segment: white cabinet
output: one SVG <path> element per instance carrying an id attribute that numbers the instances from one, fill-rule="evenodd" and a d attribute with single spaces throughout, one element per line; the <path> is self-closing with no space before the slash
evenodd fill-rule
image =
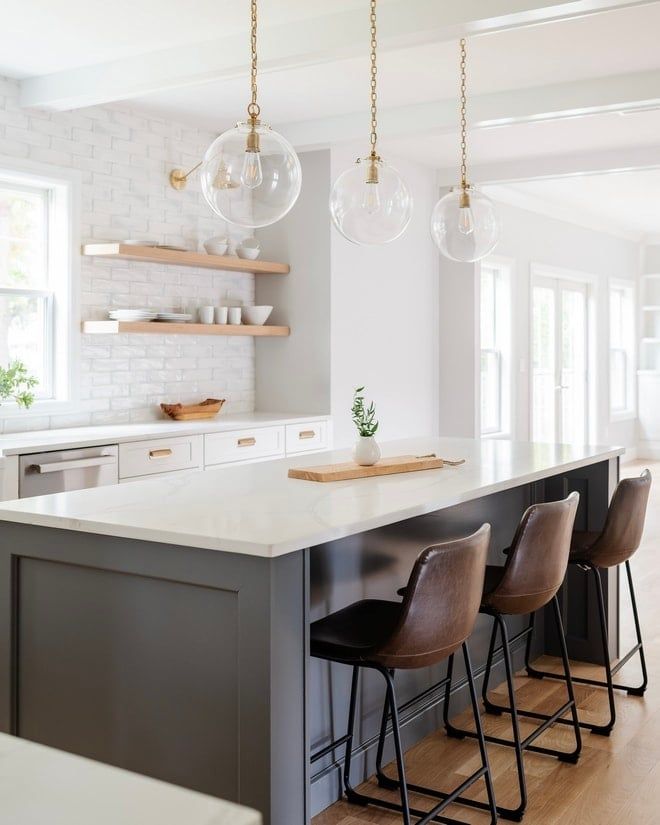
<path id="1" fill-rule="evenodd" d="M 328 422 L 324 420 L 309 422 L 301 424 L 292 424 L 286 425 L 286 454 L 292 454 L 322 450 L 327 448 L 328 444 Z"/>
<path id="2" fill-rule="evenodd" d="M 203 465 L 203 435 L 193 435 L 179 438 L 164 438 L 152 440 L 119 444 L 119 474 L 120 480 L 176 471 L 194 469 L 201 469 Z"/>
<path id="3" fill-rule="evenodd" d="M 211 466 L 225 463 L 284 456 L 284 426 L 274 426 L 208 434 L 204 436 L 205 441 L 204 448 L 205 466 Z"/>

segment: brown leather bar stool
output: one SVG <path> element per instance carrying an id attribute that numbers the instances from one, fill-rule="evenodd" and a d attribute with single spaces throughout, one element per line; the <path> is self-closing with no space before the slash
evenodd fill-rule
<path id="1" fill-rule="evenodd" d="M 564 500 L 533 505 L 527 509 L 519 525 L 504 566 L 487 566 L 480 612 L 492 616 L 494 620 L 483 686 L 483 697 L 486 710 L 498 714 L 511 713 L 513 740 L 484 735 L 485 741 L 515 748 L 520 801 L 516 808 L 498 807 L 498 813 L 506 819 L 520 821 L 526 808 L 527 796 L 523 753 L 527 751 L 554 756 L 562 761 L 576 763 L 581 750 L 581 736 L 559 604 L 556 595 L 566 575 L 572 533 L 579 497 L 575 491 Z M 542 723 L 523 740 L 519 728 L 519 716 L 534 716 L 517 708 L 510 644 L 525 635 L 531 635 L 529 627 L 510 639 L 504 616 L 532 614 L 552 602 L 561 650 L 568 697 L 567 701 L 551 715 L 544 716 Z M 569 752 L 533 745 L 534 741 L 553 724 L 570 711 L 575 735 L 575 749 Z M 489 702 L 487 694 L 494 658 L 501 650 L 503 654 L 508 692 L 509 706 L 497 706 Z M 457 728 L 449 722 L 450 706 L 447 700 L 444 709 L 444 721 L 448 735 L 457 737 L 476 736 L 474 732 Z M 498 629 L 503 645 L 495 650 Z"/>
<path id="2" fill-rule="evenodd" d="M 652 479 L 649 470 L 645 470 L 639 477 L 620 480 L 610 503 L 604 529 L 600 532 L 574 532 L 569 562 L 593 577 L 597 596 L 603 653 L 603 663 L 606 675 L 606 681 L 573 676 L 573 682 L 593 686 L 607 688 L 609 703 L 609 720 L 604 724 L 595 724 L 581 721 L 580 726 L 600 735 L 610 735 L 616 720 L 614 690 L 623 690 L 632 695 L 642 696 L 647 688 L 648 677 L 636 599 L 630 564 L 630 559 L 641 543 L 650 488 Z M 625 564 L 629 586 L 637 643 L 612 667 L 610 663 L 606 613 L 600 570 L 619 565 Z M 642 675 L 642 684 L 636 687 L 613 683 L 613 676 L 637 653 L 639 653 Z M 536 678 L 548 678 L 563 679 L 561 675 L 533 668 L 530 663 L 531 634 L 529 634 L 526 655 L 526 666 L 529 676 Z"/>
<path id="3" fill-rule="evenodd" d="M 416 561 L 402 602 L 371 600 L 359 601 L 311 624 L 311 656 L 353 667 L 347 735 L 323 749 L 321 756 L 346 743 L 342 780 L 347 801 L 361 805 L 372 805 L 402 813 L 404 825 L 410 825 L 412 816 L 419 817 L 415 825 L 425 825 L 432 820 L 455 823 L 460 821 L 439 815 L 449 804 L 465 802 L 461 795 L 478 780 L 484 779 L 489 802 L 478 805 L 491 813 L 491 823 L 498 821 L 486 747 L 482 730 L 467 641 L 476 620 L 483 586 L 490 533 L 490 525 L 484 525 L 471 536 L 430 547 L 421 552 Z M 420 791 L 441 800 L 428 812 L 410 807 L 405 771 L 404 758 L 393 673 L 398 669 L 426 668 L 448 659 L 450 669 L 455 651 L 462 647 L 482 765 L 456 788 L 448 793 L 427 789 Z M 391 715 L 397 768 L 400 802 L 369 796 L 354 790 L 350 780 L 359 675 L 362 668 L 374 669 L 383 675 L 386 685 L 386 710 L 381 728 L 381 745 L 384 738 L 388 707 Z M 382 746 L 377 757 L 382 760 Z"/>

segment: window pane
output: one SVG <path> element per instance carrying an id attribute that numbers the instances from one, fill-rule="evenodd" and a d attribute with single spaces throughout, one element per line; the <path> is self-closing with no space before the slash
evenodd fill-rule
<path id="1" fill-rule="evenodd" d="M 47 299 L 43 297 L 36 297 L 24 295 L 0 295 L 0 364 L 5 365 L 14 360 L 22 360 L 31 374 L 39 380 L 39 387 L 35 390 L 38 395 L 48 394 L 48 381 L 45 368 L 46 358 L 46 327 Z"/>
<path id="2" fill-rule="evenodd" d="M 561 313 L 562 349 L 561 380 L 562 430 L 560 434 L 560 442 L 582 444 L 586 442 L 586 320 L 586 297 L 584 292 L 564 287 L 561 291 Z"/>
<path id="3" fill-rule="evenodd" d="M 610 352 L 610 402 L 612 411 L 623 411 L 627 409 L 627 386 L 628 382 L 627 371 L 627 358 L 625 350 L 619 349 L 612 349 Z"/>
<path id="4" fill-rule="evenodd" d="M 491 350 L 482 350 L 481 355 L 481 427 L 482 433 L 493 433 L 500 432 L 502 428 L 501 421 L 501 407 L 500 386 L 501 382 L 499 353 Z"/>
<path id="5" fill-rule="evenodd" d="M 554 289 L 547 287 L 534 287 L 533 292 L 532 334 L 533 344 L 533 379 L 532 396 L 533 400 L 532 419 L 532 436 L 535 441 L 555 441 L 555 435 L 555 320 Z"/>
<path id="6" fill-rule="evenodd" d="M 484 266 L 481 271 L 480 311 L 481 345 L 482 349 L 494 349 L 496 345 L 496 306 L 495 283 L 495 271 Z"/>
<path id="7" fill-rule="evenodd" d="M 3 186 L 0 181 L 0 286 L 24 286 L 41 289 L 46 283 L 46 241 L 47 235 L 46 196 L 45 192 L 15 189 Z"/>
<path id="8" fill-rule="evenodd" d="M 612 289 L 610 293 L 610 342 L 612 347 L 619 348 L 623 346 L 623 291 L 616 289 Z"/>

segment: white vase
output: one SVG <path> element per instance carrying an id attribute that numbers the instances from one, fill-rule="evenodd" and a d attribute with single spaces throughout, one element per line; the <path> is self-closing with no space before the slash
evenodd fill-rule
<path id="1" fill-rule="evenodd" d="M 354 449 L 354 459 L 357 464 L 363 466 L 370 466 L 375 464 L 381 459 L 381 451 L 374 437 L 372 436 L 358 436 Z"/>

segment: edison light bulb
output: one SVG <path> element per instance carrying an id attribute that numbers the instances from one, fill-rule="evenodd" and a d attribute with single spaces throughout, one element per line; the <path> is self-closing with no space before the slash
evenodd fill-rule
<path id="1" fill-rule="evenodd" d="M 471 207 L 469 206 L 465 206 L 460 208 L 459 207 L 458 228 L 463 235 L 471 235 L 474 231 L 474 219 Z"/>
<path id="2" fill-rule="evenodd" d="M 379 183 L 365 182 L 364 193 L 362 203 L 362 208 L 370 215 L 376 214 L 381 206 L 379 187 Z"/>
<path id="3" fill-rule="evenodd" d="M 431 234 L 441 253 L 451 260 L 467 262 L 479 261 L 496 247 L 501 231 L 499 216 L 494 204 L 489 198 L 470 185 L 460 186 L 444 195 L 436 204 L 431 218 Z"/>
<path id="4" fill-rule="evenodd" d="M 329 204 L 333 222 L 338 231 L 348 240 L 356 244 L 377 245 L 391 242 L 402 234 L 410 222 L 412 211 L 412 197 L 408 188 L 396 170 L 381 159 L 369 156 L 359 160 L 336 179 L 331 192 Z"/>
<path id="5" fill-rule="evenodd" d="M 246 187 L 252 189 L 256 188 L 262 184 L 263 180 L 263 174 L 260 156 L 260 151 L 246 150 L 241 173 L 241 183 Z"/>

